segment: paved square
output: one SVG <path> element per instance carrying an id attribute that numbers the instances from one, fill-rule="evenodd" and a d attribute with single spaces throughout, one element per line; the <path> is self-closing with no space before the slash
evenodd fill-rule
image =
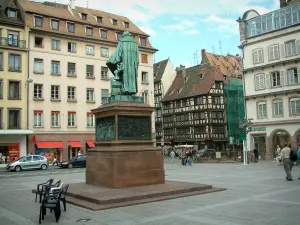
<path id="1" fill-rule="evenodd" d="M 278 167 L 270 161 L 261 161 L 257 164 L 252 164 L 245 166 L 240 163 L 234 164 L 197 164 L 185 167 L 181 166 L 179 161 L 174 164 L 170 164 L 169 159 L 165 159 L 166 179 L 171 180 L 207 184 L 211 184 L 217 187 L 223 187 L 229 190 L 205 195 L 194 196 L 171 200 L 102 211 L 92 211 L 67 204 L 67 212 L 63 212 L 59 224 L 66 225 L 76 224 L 81 225 L 106 224 L 121 225 L 174 225 L 181 224 L 188 225 L 192 224 L 203 225 L 239 225 L 261 224 L 284 225 L 298 224 L 300 220 L 300 180 L 298 180 L 300 168 L 294 166 L 292 174 L 294 178 L 293 182 L 286 182 L 283 167 Z M 73 183 L 84 182 L 85 177 L 84 169 L 75 169 L 71 170 L 35 171 L 15 173 L 5 172 L 0 172 L 0 225 L 7 225 L 19 224 L 24 225 L 38 224 L 39 204 L 34 201 L 34 195 L 30 193 L 35 186 L 51 177 L 63 180 L 64 183 Z M 55 224 L 54 215 L 48 213 L 42 224 Z"/>

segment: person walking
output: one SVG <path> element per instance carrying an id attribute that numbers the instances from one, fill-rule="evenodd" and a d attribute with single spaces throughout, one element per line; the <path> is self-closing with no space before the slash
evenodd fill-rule
<path id="1" fill-rule="evenodd" d="M 255 156 L 255 163 L 259 162 L 258 161 L 258 150 L 256 147 L 253 151 L 253 152 Z"/>
<path id="2" fill-rule="evenodd" d="M 300 166 L 300 144 L 298 144 L 297 152 L 296 153 L 298 160 L 298 166 Z M 298 180 L 300 180 L 300 174 L 299 172 L 299 176 Z"/>
<path id="3" fill-rule="evenodd" d="M 175 153 L 173 149 L 172 149 L 170 154 L 171 160 L 172 165 L 174 163 Z"/>
<path id="4" fill-rule="evenodd" d="M 187 163 L 191 166 L 192 166 L 192 152 L 190 151 L 188 151 L 186 155 L 187 159 Z"/>
<path id="5" fill-rule="evenodd" d="M 285 171 L 286 173 L 286 180 L 289 181 L 293 181 L 291 173 L 292 168 L 293 164 L 293 163 L 290 159 L 291 150 L 288 145 L 289 144 L 285 144 L 285 146 L 281 151 L 281 158 L 283 162 Z"/>

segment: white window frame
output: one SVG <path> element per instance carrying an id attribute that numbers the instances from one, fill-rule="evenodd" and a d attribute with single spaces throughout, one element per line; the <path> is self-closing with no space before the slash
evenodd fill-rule
<path id="1" fill-rule="evenodd" d="M 289 109 L 290 107 L 290 115 L 292 116 L 296 116 L 300 115 L 300 98 L 294 97 L 296 98 L 291 98 L 289 101 L 290 105 Z M 294 102 L 296 103 L 293 103 Z"/>
<path id="2" fill-rule="evenodd" d="M 76 43 L 75 42 L 69 42 L 68 41 L 68 46 L 69 44 L 70 43 L 71 47 L 70 50 L 68 47 L 68 52 L 72 53 L 76 53 L 77 47 Z"/>
<path id="3" fill-rule="evenodd" d="M 44 66 L 43 61 L 44 63 L 43 59 L 38 58 L 34 58 L 34 73 L 44 73 Z"/>
<path id="4" fill-rule="evenodd" d="M 95 55 L 95 46 L 90 45 L 86 45 L 86 55 Z"/>
<path id="5" fill-rule="evenodd" d="M 86 101 L 89 102 L 95 102 L 95 93 L 94 88 L 87 88 L 86 91 Z"/>
<path id="6" fill-rule="evenodd" d="M 282 100 L 276 99 L 278 100 L 273 100 L 273 116 L 276 117 L 282 117 L 283 115 L 283 100 Z"/>
<path id="7" fill-rule="evenodd" d="M 85 34 L 88 36 L 93 36 L 93 27 L 89 26 L 85 26 Z M 88 34 L 88 29 L 91 29 L 92 31 L 91 35 Z"/>
<path id="8" fill-rule="evenodd" d="M 145 37 L 140 37 L 139 40 L 140 38 L 140 42 L 141 46 L 146 46 L 147 44 L 147 38 Z M 142 43 L 142 39 L 146 40 L 145 41 L 145 44 Z"/>
<path id="9" fill-rule="evenodd" d="M 34 84 L 34 89 L 33 98 L 36 99 L 43 99 L 43 84 Z"/>
<path id="10" fill-rule="evenodd" d="M 34 111 L 34 117 L 33 121 L 34 121 L 33 127 L 38 128 L 44 127 L 43 126 L 43 111 Z"/>
<path id="11" fill-rule="evenodd" d="M 72 86 L 68 86 L 67 89 L 67 97 L 68 101 L 76 101 L 76 87 Z"/>
<path id="12" fill-rule="evenodd" d="M 95 127 L 95 116 L 93 114 L 89 113 L 87 113 L 87 126 L 88 128 L 92 128 Z"/>
<path id="13" fill-rule="evenodd" d="M 144 90 L 142 93 L 142 98 L 143 96 L 144 102 L 145 104 L 149 104 L 149 94 L 148 90 Z"/>
<path id="14" fill-rule="evenodd" d="M 100 35 L 101 38 L 106 39 L 107 39 L 108 33 L 107 35 L 108 31 L 105 29 L 99 29 Z M 106 32 L 105 33 L 105 36 L 102 36 L 102 31 Z"/>
<path id="15" fill-rule="evenodd" d="M 60 51 L 61 49 L 60 45 L 61 47 L 61 41 L 56 39 L 52 39 L 51 42 L 51 49 L 54 50 Z"/>
<path id="16" fill-rule="evenodd" d="M 76 113 L 72 112 L 68 112 L 68 127 L 76 127 Z"/>
<path id="17" fill-rule="evenodd" d="M 51 74 L 60 74 L 60 61 L 58 61 L 52 60 L 51 63 Z"/>
<path id="18" fill-rule="evenodd" d="M 43 19 L 43 16 L 37 15 L 33 15 L 33 20 L 34 26 L 39 27 L 43 27 L 43 21 L 44 23 Z M 37 26 L 36 23 L 35 18 L 37 17 L 41 18 L 42 21 L 41 26 Z"/>
<path id="19" fill-rule="evenodd" d="M 148 72 L 144 71 L 142 71 L 142 83 L 145 84 L 149 83 L 149 76 Z M 146 81 L 144 78 L 144 74 L 146 74 Z"/>
<path id="20" fill-rule="evenodd" d="M 102 66 L 101 69 L 101 79 L 109 79 L 108 70 L 109 72 L 108 67 L 106 67 Z"/>
<path id="21" fill-rule="evenodd" d="M 265 62 L 264 61 L 264 57 L 263 50 L 264 49 L 261 48 L 253 50 L 252 54 L 253 58 L 253 64 L 257 64 Z"/>
<path id="22" fill-rule="evenodd" d="M 60 127 L 60 112 L 58 111 L 51 111 L 51 126 L 52 128 L 56 128 Z"/>
<path id="23" fill-rule="evenodd" d="M 109 48 L 101 47 L 100 50 L 101 57 L 103 57 L 108 58 L 109 56 Z"/>
<path id="24" fill-rule="evenodd" d="M 257 115 L 258 119 L 263 119 L 267 118 L 267 103 L 265 102 L 258 102 L 257 105 Z M 264 106 L 266 107 L 263 107 Z"/>
<path id="25" fill-rule="evenodd" d="M 256 91 L 263 90 L 266 88 L 265 79 L 265 74 L 258 74 L 254 76 L 254 81 L 255 89 Z"/>
<path id="26" fill-rule="evenodd" d="M 60 86 L 58 85 L 51 85 L 51 100 L 60 100 Z"/>
<path id="27" fill-rule="evenodd" d="M 76 76 L 76 63 L 70 62 L 68 62 L 67 65 L 68 72 L 68 76 Z M 75 64 L 75 70 L 74 71 L 69 69 L 69 64 Z"/>
<path id="28" fill-rule="evenodd" d="M 277 44 L 269 46 L 268 50 L 269 58 L 270 61 L 278 59 L 280 59 L 280 49 L 279 44 Z"/>
<path id="29" fill-rule="evenodd" d="M 59 19 L 50 19 L 50 26 L 52 30 L 53 30 L 59 30 L 59 26 L 60 22 Z M 52 23 L 53 21 L 57 22 L 58 26 L 57 29 L 55 28 L 53 28 Z"/>
<path id="30" fill-rule="evenodd" d="M 300 67 L 298 68 L 292 68 L 288 69 L 287 73 L 289 85 L 293 85 L 300 84 Z M 296 75 L 295 73 L 296 71 Z"/>
<path id="31" fill-rule="evenodd" d="M 276 88 L 276 87 L 280 87 L 284 84 L 282 84 L 281 74 L 280 76 L 280 71 L 273 71 L 275 72 L 271 72 L 270 75 L 271 83 L 271 87 Z M 275 77 L 276 85 L 274 85 L 274 84 L 274 79 Z"/>
<path id="32" fill-rule="evenodd" d="M 66 28 L 67 32 L 71 33 L 75 33 L 75 23 L 71 22 L 66 22 Z M 71 32 L 68 28 L 68 24 L 73 24 L 74 26 L 74 30 L 72 31 Z"/>
<path id="33" fill-rule="evenodd" d="M 115 33 L 116 41 L 120 41 L 122 38 L 122 33 L 118 32 Z M 118 34 L 121 35 L 120 40 L 118 40 Z"/>
<path id="34" fill-rule="evenodd" d="M 295 56 L 296 54 L 296 41 L 294 40 L 290 40 L 292 41 L 285 42 L 285 53 L 286 57 L 288 57 Z"/>

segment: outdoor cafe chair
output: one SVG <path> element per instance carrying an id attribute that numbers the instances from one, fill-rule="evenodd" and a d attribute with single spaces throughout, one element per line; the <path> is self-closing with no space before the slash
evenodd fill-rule
<path id="1" fill-rule="evenodd" d="M 37 185 L 36 193 L 35 202 L 37 201 L 37 197 L 39 194 L 39 203 L 41 203 L 42 197 L 47 191 L 48 189 L 48 187 L 52 185 L 54 181 L 54 179 L 49 179 L 47 182 L 43 183 Z"/>

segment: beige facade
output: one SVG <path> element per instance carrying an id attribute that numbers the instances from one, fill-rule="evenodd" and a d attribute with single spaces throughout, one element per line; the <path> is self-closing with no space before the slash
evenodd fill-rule
<path id="1" fill-rule="evenodd" d="M 291 144 L 292 148 L 296 148 L 296 145 L 300 143 L 300 96 L 299 92 L 300 88 L 300 38 L 299 34 L 300 30 L 300 12 L 296 10 L 300 5 L 299 3 L 264 15 L 260 15 L 254 11 L 249 11 L 244 14 L 244 18 L 240 21 L 240 27 L 241 37 L 245 36 L 247 38 L 241 38 L 243 53 L 244 78 L 247 116 L 248 119 L 253 119 L 253 131 L 248 134 L 247 141 L 247 149 L 251 150 L 256 147 L 261 149 L 261 157 L 270 159 L 274 157 L 274 153 L 277 145 Z M 266 143 L 263 146 L 262 142 Z"/>

